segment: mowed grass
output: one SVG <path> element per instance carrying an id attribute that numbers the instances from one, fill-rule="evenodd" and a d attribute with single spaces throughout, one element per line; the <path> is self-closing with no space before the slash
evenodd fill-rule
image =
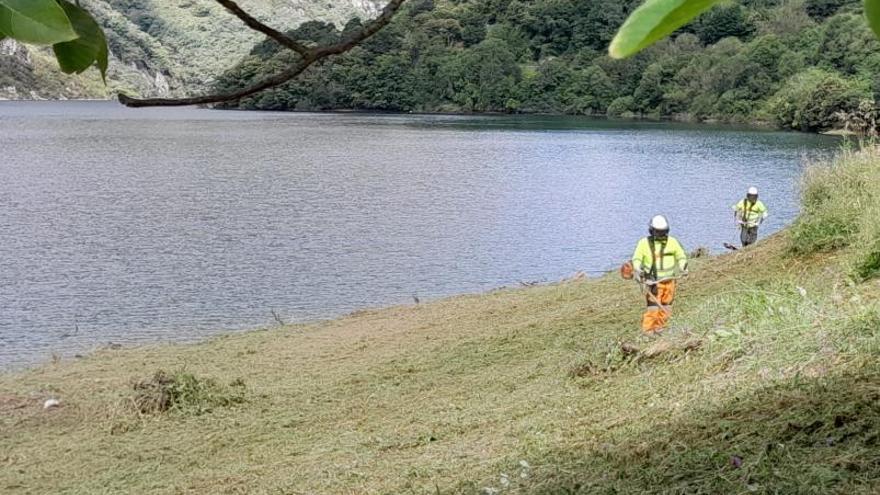
<path id="1" fill-rule="evenodd" d="M 84 359 L 50 364 L 31 371 L 0 375 L 0 491 L 12 493 L 641 493 L 877 493 L 880 489 L 880 312 L 876 279 L 862 276 L 860 242 L 840 242 L 818 253 L 793 246 L 805 242 L 801 224 L 748 250 L 695 261 L 691 276 L 681 284 L 670 333 L 654 341 L 641 337 L 637 324 L 643 304 L 635 285 L 611 274 L 599 279 L 457 297 L 428 304 L 361 312 L 339 320 L 228 336 L 200 344 L 100 351 Z M 153 377 L 158 370 L 187 377 L 187 393 L 197 406 L 141 413 L 134 384 Z M 880 166 L 875 150 L 841 157 L 833 173 L 873 174 Z M 813 228 L 806 233 L 820 245 L 825 235 L 860 239 L 873 234 L 862 217 L 844 234 Z M 867 184 L 863 198 L 880 198 L 880 185 Z M 43 411 L 42 400 L 59 397 L 63 407 Z M 201 401 L 202 382 L 211 384 L 209 400 Z M 850 200 L 844 190 L 822 201 Z"/>

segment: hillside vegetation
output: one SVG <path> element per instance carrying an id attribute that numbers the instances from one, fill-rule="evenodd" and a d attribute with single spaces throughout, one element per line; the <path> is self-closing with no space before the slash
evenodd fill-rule
<path id="1" fill-rule="evenodd" d="M 791 228 L 744 251 L 696 260 L 676 303 L 673 328 L 655 341 L 640 337 L 637 322 L 643 307 L 636 287 L 612 274 L 598 279 L 456 297 L 428 304 L 360 312 L 338 320 L 234 335 L 199 344 L 101 351 L 86 358 L 49 364 L 34 370 L 0 376 L 0 486 L 8 493 L 622 493 L 877 493 L 880 488 L 880 307 L 877 276 L 880 264 L 880 150 L 867 149 L 814 168 L 805 178 L 802 216 Z M 58 397 L 62 406 L 43 411 L 42 400 Z"/>
<path id="2" fill-rule="evenodd" d="M 241 102 L 243 108 L 320 110 L 347 109 L 403 111 L 536 112 L 715 119 L 748 122 L 761 121 L 801 130 L 822 130 L 848 122 L 856 124 L 876 119 L 875 101 L 880 85 L 880 45 L 866 24 L 859 0 L 746 0 L 718 5 L 674 36 L 630 60 L 614 61 L 605 54 L 611 38 L 638 0 L 533 0 L 473 0 L 459 3 L 442 0 L 410 0 L 407 10 L 388 28 L 361 48 L 313 71 L 299 81 Z M 256 46 L 250 57 L 220 80 L 219 87 L 235 87 L 289 62 L 290 55 L 269 41 Z M 336 27 L 315 22 L 300 28 L 296 34 L 308 40 L 339 36 Z"/>
<path id="3" fill-rule="evenodd" d="M 81 5 L 90 11 L 105 30 L 112 58 L 109 86 L 104 86 L 97 71 L 89 71 L 80 76 L 65 76 L 47 56 L 49 52 L 14 44 L 11 40 L 3 42 L 6 49 L 0 51 L 0 98 L 75 98 L 90 97 L 107 98 L 116 90 L 143 95 L 179 95 L 187 92 L 204 90 L 216 77 L 240 60 L 263 36 L 248 29 L 213 0 L 81 0 Z M 307 20 L 317 20 L 342 24 L 350 18 L 374 13 L 377 9 L 371 0 L 343 0 L 336 2 L 315 2 L 304 0 L 244 0 L 239 3 L 261 20 L 269 20 L 279 28 L 294 27 Z"/>

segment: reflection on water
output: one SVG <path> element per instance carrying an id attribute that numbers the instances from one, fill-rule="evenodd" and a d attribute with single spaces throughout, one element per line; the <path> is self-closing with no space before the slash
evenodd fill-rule
<path id="1" fill-rule="evenodd" d="M 111 103 L 0 103 L 0 367 L 44 360 L 51 352 L 76 353 L 107 342 L 128 343 L 197 339 L 214 333 L 270 324 L 273 310 L 289 321 L 329 317 L 363 307 L 411 302 L 414 294 L 423 299 L 534 280 L 555 280 L 579 270 L 605 270 L 626 257 L 652 214 L 664 212 L 687 249 L 736 240 L 729 208 L 751 183 L 759 186 L 772 214 L 762 233 L 774 232 L 797 214 L 796 187 L 805 157 L 833 149 L 836 140 L 812 135 L 673 124 L 627 123 L 551 117 L 478 117 L 254 113 L 182 109 L 128 110 Z"/>

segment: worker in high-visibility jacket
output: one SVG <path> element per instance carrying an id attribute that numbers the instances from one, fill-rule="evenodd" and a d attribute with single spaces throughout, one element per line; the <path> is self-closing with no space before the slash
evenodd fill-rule
<path id="1" fill-rule="evenodd" d="M 671 314 L 671 305 L 674 299 L 676 287 L 676 278 L 687 273 L 688 260 L 685 250 L 677 240 L 669 235 L 669 223 L 663 215 L 657 215 L 652 218 L 649 225 L 649 235 L 638 242 L 631 260 L 635 277 L 644 284 L 647 306 L 641 325 L 643 331 L 648 334 L 656 334 L 665 329 Z"/>
<path id="2" fill-rule="evenodd" d="M 758 189 L 755 187 L 750 187 L 745 198 L 737 203 L 733 206 L 735 220 L 736 224 L 741 230 L 741 245 L 745 247 L 755 243 L 758 236 L 758 226 L 768 217 L 768 211 L 763 202 L 758 199 Z"/>

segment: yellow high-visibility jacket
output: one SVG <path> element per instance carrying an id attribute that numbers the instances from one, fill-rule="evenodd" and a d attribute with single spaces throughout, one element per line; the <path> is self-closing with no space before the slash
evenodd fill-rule
<path id="1" fill-rule="evenodd" d="M 683 247 L 674 237 L 668 236 L 665 241 L 655 241 L 653 257 L 651 251 L 651 243 L 648 237 L 642 238 L 638 243 L 632 257 L 633 268 L 642 272 L 650 278 L 660 279 L 674 276 L 677 270 L 686 272 L 687 266 L 687 255 Z M 653 272 L 656 267 L 656 273 Z"/>
<path id="2" fill-rule="evenodd" d="M 746 226 L 751 227 L 757 226 L 760 222 L 768 216 L 768 210 L 762 201 L 758 200 L 754 203 L 748 202 L 745 198 L 736 203 L 733 207 L 738 219 L 745 222 Z"/>

